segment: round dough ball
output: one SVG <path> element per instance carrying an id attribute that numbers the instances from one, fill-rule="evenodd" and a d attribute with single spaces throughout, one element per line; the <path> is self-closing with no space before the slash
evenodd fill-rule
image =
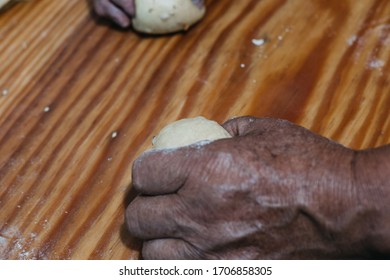
<path id="1" fill-rule="evenodd" d="M 16 0 L 0 0 L 0 10 L 3 8 L 9 7 L 7 6 L 16 2 Z"/>
<path id="2" fill-rule="evenodd" d="M 204 15 L 206 10 L 203 1 L 197 0 L 135 0 L 135 17 L 132 21 L 133 28 L 140 32 L 152 34 L 162 34 L 171 33 L 183 30 L 186 30 L 192 25 L 199 21 Z"/>
<path id="3" fill-rule="evenodd" d="M 216 122 L 207 119 L 203 117 L 197 117 L 195 118 L 191 118 L 179 120 L 170 124 L 162 129 L 158 135 L 153 139 L 153 148 L 157 149 L 170 148 L 175 148 L 184 146 L 192 144 L 200 141 L 207 140 L 211 141 L 223 138 L 230 138 L 231 136 L 223 127 Z"/>

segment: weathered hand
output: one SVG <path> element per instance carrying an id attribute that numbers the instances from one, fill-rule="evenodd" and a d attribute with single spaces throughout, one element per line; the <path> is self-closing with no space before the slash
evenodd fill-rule
<path id="1" fill-rule="evenodd" d="M 156 150 L 145 153 L 135 161 L 133 168 L 133 186 L 141 194 L 127 207 L 126 221 L 131 234 L 144 240 L 143 257 L 149 259 L 290 259 L 365 257 L 369 255 L 366 246 L 367 231 L 365 225 L 371 214 L 362 202 L 362 192 L 353 181 L 355 152 L 294 124 L 281 120 L 242 117 L 227 122 L 223 126 L 235 137 L 215 141 L 205 145 L 196 145 L 170 150 Z"/>
<path id="2" fill-rule="evenodd" d="M 131 22 L 131 17 L 133 17 L 135 13 L 135 7 L 134 0 L 93 0 L 93 4 L 95 11 L 99 16 L 107 18 L 113 21 L 122 27 L 126 27 L 130 26 Z"/>

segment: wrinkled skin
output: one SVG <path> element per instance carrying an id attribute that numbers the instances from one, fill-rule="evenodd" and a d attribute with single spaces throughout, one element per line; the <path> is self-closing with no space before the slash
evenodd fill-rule
<path id="1" fill-rule="evenodd" d="M 131 26 L 131 19 L 135 14 L 135 7 L 134 0 L 92 0 L 93 7 L 97 15 L 108 19 L 113 21 L 120 26 L 124 28 Z"/>
<path id="2" fill-rule="evenodd" d="M 362 165 L 358 153 L 286 121 L 270 119 L 258 119 L 247 116 L 227 121 L 224 126 L 234 138 L 218 140 L 205 145 L 194 145 L 172 150 L 158 150 L 146 152 L 137 159 L 133 166 L 133 186 L 141 194 L 129 204 L 126 213 L 126 223 L 131 234 L 144 240 L 142 255 L 144 259 L 312 259 L 367 258 L 376 257 L 377 253 L 389 256 L 389 248 L 388 231 L 384 233 L 378 229 L 389 228 L 389 220 L 378 219 L 379 214 L 388 213 L 389 193 L 377 197 L 366 192 L 365 187 L 369 180 L 359 179 L 364 172 L 355 174 Z M 374 241 L 381 237 L 379 246 Z"/>

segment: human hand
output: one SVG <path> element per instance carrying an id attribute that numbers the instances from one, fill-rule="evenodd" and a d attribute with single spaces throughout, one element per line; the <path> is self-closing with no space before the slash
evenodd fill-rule
<path id="1" fill-rule="evenodd" d="M 353 165 L 355 152 L 287 121 L 242 117 L 226 122 L 224 126 L 234 138 L 218 140 L 202 146 L 194 145 L 171 150 L 156 150 L 144 153 L 133 165 L 133 186 L 140 194 L 127 208 L 126 221 L 131 234 L 145 240 L 142 254 L 145 259 L 298 259 L 321 258 L 347 258 L 367 255 L 365 240 L 367 236 L 366 223 L 369 217 L 361 203 L 361 192 L 353 180 Z"/>
<path id="2" fill-rule="evenodd" d="M 135 13 L 135 7 L 134 0 L 93 0 L 93 6 L 95 11 L 99 16 L 107 18 L 113 21 L 123 28 L 130 26 L 131 22 L 131 17 L 133 17 Z"/>

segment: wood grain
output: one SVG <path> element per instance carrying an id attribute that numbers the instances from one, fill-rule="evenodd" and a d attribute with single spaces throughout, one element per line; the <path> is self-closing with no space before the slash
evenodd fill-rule
<path id="1" fill-rule="evenodd" d="M 220 122 L 234 116 L 245 115 L 285 118 L 350 147 L 358 149 L 380 146 L 390 142 L 390 2 L 386 0 L 313 0 L 289 0 L 207 1 L 208 11 L 206 18 L 187 33 L 157 37 L 142 36 L 127 30 L 119 30 L 103 21 L 95 21 L 87 1 L 37 0 L 19 4 L 0 15 L 0 259 L 134 259 L 139 257 L 140 242 L 128 236 L 123 225 L 124 210 L 131 197 L 131 166 L 134 159 L 150 146 L 152 137 L 166 124 L 180 118 L 202 115 Z M 254 45 L 251 39 L 265 39 L 264 45 Z"/>

